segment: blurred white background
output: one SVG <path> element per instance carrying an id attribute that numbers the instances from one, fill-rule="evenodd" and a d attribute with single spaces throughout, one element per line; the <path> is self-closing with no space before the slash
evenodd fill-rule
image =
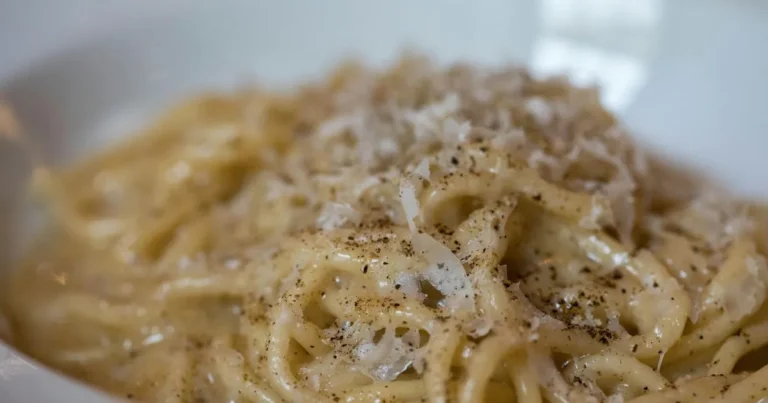
<path id="1" fill-rule="evenodd" d="M 100 130 L 124 131 L 149 109 L 194 90 L 252 82 L 288 83 L 326 68 L 342 55 L 355 55 L 382 63 L 406 45 L 432 52 L 442 60 L 467 59 L 483 63 L 525 62 L 540 73 L 568 73 L 577 83 L 600 83 L 606 104 L 621 114 L 646 144 L 709 171 L 742 192 L 768 195 L 768 181 L 762 180 L 763 154 L 768 148 L 768 54 L 763 50 L 768 40 L 768 1 L 674 0 L 408 1 L 379 2 L 346 0 L 313 1 L 206 0 L 66 0 L 0 1 L 0 82 L 31 67 L 49 62 L 52 54 L 67 54 L 65 49 L 128 29 L 134 74 L 130 79 L 136 91 L 99 110 Z M 83 57 L 92 63 L 100 60 L 86 49 Z M 121 59 L 107 51 L 105 58 Z"/>

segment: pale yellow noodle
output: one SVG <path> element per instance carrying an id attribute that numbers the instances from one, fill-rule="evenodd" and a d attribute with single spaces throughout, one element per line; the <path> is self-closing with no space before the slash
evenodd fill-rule
<path id="1" fill-rule="evenodd" d="M 171 402 L 523 402 L 746 402 L 768 397 L 768 358 L 760 352 L 768 342 L 766 207 L 741 201 L 645 156 L 611 114 L 601 107 L 596 89 L 577 88 L 558 78 L 539 80 L 516 68 L 494 70 L 460 65 L 444 69 L 411 55 L 383 73 L 350 64 L 324 80 L 284 94 L 253 90 L 227 95 L 204 95 L 174 108 L 138 137 L 63 171 L 37 163 L 34 185 L 51 215 L 47 235 L 21 267 L 4 280 L 0 301 L 17 347 L 45 363 L 126 399 Z M 11 141 L 26 142 L 0 108 Z M 734 374 L 748 362 L 760 369 Z"/>
<path id="2" fill-rule="evenodd" d="M 528 360 L 528 355 L 523 351 L 514 352 L 512 357 L 508 361 L 508 369 L 509 375 L 512 380 L 514 385 L 516 398 L 519 403 L 536 403 L 541 402 L 541 394 L 539 388 L 539 381 Z"/>

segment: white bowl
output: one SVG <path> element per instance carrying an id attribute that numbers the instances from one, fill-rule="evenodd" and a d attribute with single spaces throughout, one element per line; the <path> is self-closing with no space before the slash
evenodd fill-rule
<path id="1" fill-rule="evenodd" d="M 0 95 L 14 106 L 22 123 L 49 163 L 67 161 L 137 127 L 174 100 L 207 88 L 226 89 L 254 81 L 271 85 L 284 85 L 316 76 L 343 57 L 356 56 L 378 65 L 392 59 L 405 47 L 429 51 L 442 63 L 460 59 L 486 64 L 525 63 L 541 74 L 567 72 L 579 83 L 596 81 L 604 85 L 604 102 L 621 115 L 645 145 L 699 168 L 739 192 L 768 197 L 768 181 L 763 174 L 768 168 L 768 112 L 768 54 L 762 50 L 768 41 L 768 4 L 760 1 L 692 0 L 568 0 L 459 2 L 442 0 L 369 2 L 355 0 L 317 1 L 284 0 L 279 2 L 235 0 L 200 1 L 32 0 L 17 2 L 0 0 Z M 103 402 L 109 399 L 44 368 L 0 342 L 0 402 Z M 24 159 L 12 145 L 0 141 L 0 267 L 6 271 L 19 250 L 19 227 L 14 225 L 26 172 Z"/>

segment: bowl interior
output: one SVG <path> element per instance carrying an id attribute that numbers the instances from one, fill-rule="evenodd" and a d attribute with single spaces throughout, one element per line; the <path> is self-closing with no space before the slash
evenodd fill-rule
<path id="1" fill-rule="evenodd" d="M 0 72 L 0 97 L 12 105 L 25 132 L 48 165 L 68 162 L 138 128 L 173 101 L 207 89 L 224 90 L 255 82 L 278 87 L 318 76 L 343 58 L 358 57 L 374 65 L 386 63 L 407 48 L 430 51 L 440 63 L 462 60 L 493 65 L 514 62 L 528 64 L 538 74 L 566 72 L 579 84 L 597 82 L 603 86 L 605 101 L 636 131 L 641 143 L 702 169 L 739 192 L 768 197 L 768 182 L 762 173 L 768 168 L 764 153 L 768 148 L 768 78 L 768 53 L 759 50 L 768 40 L 768 7 L 752 2 L 639 0 L 634 2 L 590 0 L 588 7 L 569 7 L 565 1 L 490 1 L 477 3 L 399 0 L 373 4 L 351 0 L 330 3 L 293 0 L 277 2 L 250 2 L 234 0 L 211 2 L 169 2 L 177 7 L 158 7 L 148 0 L 136 1 L 131 18 L 123 18 L 112 26 L 103 22 L 86 36 L 17 63 L 15 69 Z M 17 145 L 0 140 L 0 272 L 8 270 L 24 248 L 28 214 L 24 195 L 30 164 Z M 75 401 L 87 401 L 89 395 L 67 394 L 82 390 L 47 371 L 36 368 L 0 343 L 0 365 L 6 356 L 24 362 L 18 386 L 2 388 L 4 377 L 0 377 L 0 401 L 48 401 L 61 390 Z M 57 36 L 55 29 L 34 25 L 35 35 Z M 89 1 L 77 1 L 86 13 Z M 51 386 L 36 390 L 37 381 Z"/>

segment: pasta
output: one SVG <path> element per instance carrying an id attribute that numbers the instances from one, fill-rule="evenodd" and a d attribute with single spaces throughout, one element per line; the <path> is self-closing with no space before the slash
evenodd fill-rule
<path id="1" fill-rule="evenodd" d="M 493 70 L 463 65 L 441 68 L 413 54 L 383 72 L 348 62 L 324 80 L 284 94 L 255 89 L 228 95 L 204 95 L 174 108 L 143 134 L 64 171 L 40 167 L 33 188 L 43 198 L 51 227 L 27 261 L 4 282 L 3 305 L 16 346 L 44 363 L 129 400 L 170 402 L 643 402 L 756 401 L 768 398 L 768 336 L 766 208 L 730 197 L 725 191 L 643 154 L 614 117 L 600 106 L 597 89 L 573 87 L 561 78 L 534 79 L 522 68 Z"/>

